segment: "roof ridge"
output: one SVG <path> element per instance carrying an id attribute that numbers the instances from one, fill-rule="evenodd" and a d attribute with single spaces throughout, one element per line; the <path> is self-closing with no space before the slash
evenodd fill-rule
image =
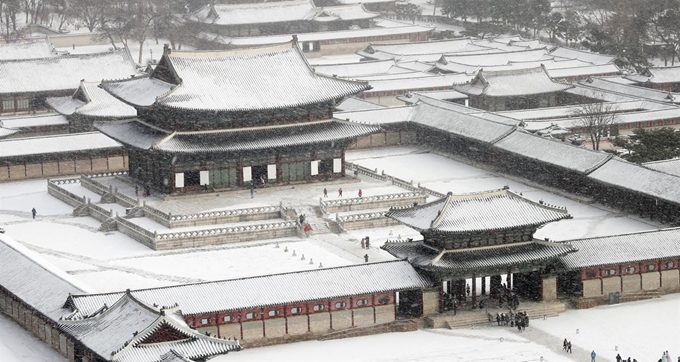
<path id="1" fill-rule="evenodd" d="M 619 234 L 615 235 L 597 236 L 584 238 L 572 239 L 557 241 L 555 243 L 564 243 L 578 241 L 584 241 L 588 240 L 590 241 L 598 239 L 598 241 L 604 242 L 607 239 L 619 237 L 623 236 L 636 235 L 646 234 L 653 233 L 659 233 L 676 231 L 680 231 L 680 227 L 672 227 L 670 228 L 663 228 L 659 229 L 638 231 Z"/>

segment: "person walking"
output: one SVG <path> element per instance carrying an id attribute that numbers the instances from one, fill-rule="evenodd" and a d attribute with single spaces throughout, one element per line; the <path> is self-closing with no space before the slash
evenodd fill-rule
<path id="1" fill-rule="evenodd" d="M 254 185 L 255 184 L 251 185 L 250 193 L 251 199 L 254 198 L 254 191 L 255 193 L 254 186 Z"/>
<path id="2" fill-rule="evenodd" d="M 563 350 L 566 351 L 567 349 L 567 339 L 565 338 L 563 342 Z"/>
<path id="3" fill-rule="evenodd" d="M 591 357 L 591 362 L 595 362 L 596 357 L 596 353 L 593 349 L 590 355 Z"/>
<path id="4" fill-rule="evenodd" d="M 621 362 L 622 360 L 622 356 L 621 358 L 620 354 L 617 354 L 616 359 L 617 362 Z"/>
<path id="5" fill-rule="evenodd" d="M 367 255 L 369 254 L 365 254 L 364 257 L 366 263 L 368 263 L 369 256 Z"/>
<path id="6" fill-rule="evenodd" d="M 359 188 L 358 194 L 359 198 L 361 198 L 363 194 L 362 190 L 360 189 Z"/>
<path id="7" fill-rule="evenodd" d="M 570 341 L 568 341 L 567 344 L 567 351 L 568 353 L 572 353 L 572 345 Z"/>
<path id="8" fill-rule="evenodd" d="M 342 195 L 343 191 L 341 187 L 338 189 L 338 197 L 342 197 Z"/>
<path id="9" fill-rule="evenodd" d="M 137 185 L 135 185 L 135 195 L 138 196 L 139 188 L 139 186 Z"/>
<path id="10" fill-rule="evenodd" d="M 32 208 L 31 212 L 32 214 L 32 218 L 35 219 L 36 217 L 37 212 L 35 208 Z"/>
<path id="11" fill-rule="evenodd" d="M 362 238 L 361 241 L 361 245 L 362 249 L 365 249 L 365 238 Z"/>
<path id="12" fill-rule="evenodd" d="M 324 188 L 323 191 L 323 197 L 327 198 L 328 196 L 327 192 L 327 188 Z"/>
<path id="13" fill-rule="evenodd" d="M 367 237 L 365 237 L 365 243 L 366 249 L 369 249 L 370 245 L 370 239 L 367 235 Z"/>

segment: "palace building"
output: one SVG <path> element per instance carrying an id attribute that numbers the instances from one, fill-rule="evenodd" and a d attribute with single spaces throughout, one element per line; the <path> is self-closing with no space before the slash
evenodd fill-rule
<path id="1" fill-rule="evenodd" d="M 565 208 L 533 202 L 506 189 L 459 195 L 448 194 L 445 198 L 423 205 L 418 205 L 408 208 L 393 208 L 385 215 L 417 230 L 423 235 L 423 241 L 388 242 L 382 248 L 396 257 L 408 260 L 416 268 L 433 277 L 448 293 L 465 296 L 465 279 L 472 278 L 472 289 L 476 290 L 476 277 L 491 276 L 490 295 L 499 295 L 502 282 L 501 274 L 512 275 L 508 281 L 537 287 L 518 288 L 526 299 L 541 300 L 556 300 L 555 277 L 543 274 L 557 258 L 575 250 L 568 244 L 537 240 L 532 237 L 537 229 L 548 223 L 571 217 Z M 483 283 L 482 294 L 487 289 Z M 472 302 L 476 303 L 474 292 Z"/>
<path id="2" fill-rule="evenodd" d="M 172 52 L 167 46 L 158 65 L 148 77 L 103 82 L 102 87 L 115 97 L 137 109 L 137 118 L 116 122 L 101 123 L 96 128 L 125 145 L 130 158 L 130 175 L 145 186 L 167 193 L 182 193 L 207 189 L 218 189 L 275 183 L 285 183 L 318 180 L 344 176 L 344 151 L 355 138 L 377 132 L 378 127 L 352 123 L 333 119 L 335 104 L 344 98 L 369 89 L 368 83 L 341 79 L 316 74 L 307 62 L 294 37 L 291 44 L 227 51 Z"/>

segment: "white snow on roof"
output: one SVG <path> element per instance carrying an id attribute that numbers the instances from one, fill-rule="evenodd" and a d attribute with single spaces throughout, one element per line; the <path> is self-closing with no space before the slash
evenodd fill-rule
<path id="1" fill-rule="evenodd" d="M 117 99 L 99 86 L 100 82 L 85 82 L 83 81 L 75 94 L 71 97 L 63 97 L 47 98 L 47 103 L 51 106 L 58 112 L 65 115 L 70 115 L 74 113 L 89 116 L 116 118 L 128 118 L 137 116 L 136 109 L 128 105 Z M 81 94 L 88 102 L 84 102 L 77 97 Z"/>
<path id="2" fill-rule="evenodd" d="M 336 106 L 336 110 L 341 111 L 355 111 L 360 110 L 379 109 L 386 108 L 384 106 L 353 97 L 348 97 Z"/>
<path id="3" fill-rule="evenodd" d="M 444 57 L 447 62 L 451 62 L 473 66 L 495 66 L 508 64 L 511 61 L 527 61 L 548 60 L 553 59 L 544 48 L 537 49 L 514 51 L 467 55 L 466 54 L 446 55 Z"/>
<path id="4" fill-rule="evenodd" d="M 634 85 L 623 84 L 616 82 L 614 82 L 606 78 L 594 77 L 579 82 L 580 85 L 593 89 L 593 92 L 606 91 L 617 93 L 623 95 L 649 99 L 664 102 L 676 102 L 680 103 L 680 94 L 676 94 L 675 100 L 672 97 L 673 95 L 666 91 L 657 90 Z"/>
<path id="5" fill-rule="evenodd" d="M 208 24 L 233 26 L 234 25 L 242 25 L 274 23 L 309 20 L 316 14 L 317 9 L 311 0 L 297 0 L 295 1 L 281 1 L 258 3 L 230 4 L 223 4 L 207 5 L 191 16 L 191 20 Z M 216 13 L 217 17 L 213 17 Z"/>
<path id="6" fill-rule="evenodd" d="M 407 261 L 396 260 L 384 262 L 361 264 L 347 266 L 229 280 L 131 291 L 132 296 L 148 304 L 168 305 L 179 304 L 184 315 L 202 314 L 221 311 L 243 310 L 273 305 L 279 305 L 318 300 L 426 287 L 431 285 L 430 281 L 418 273 Z M 108 301 L 118 299 L 122 293 L 73 296 L 74 305 L 84 314 L 88 314 L 98 309 Z M 213 296 L 209 298 L 202 297 L 206 295 Z"/>
<path id="7" fill-rule="evenodd" d="M 680 228 L 666 229 L 610 236 L 564 241 L 575 247 L 579 251 L 559 257 L 559 262 L 568 269 L 578 269 L 597 266 L 614 265 L 624 263 L 680 257 Z"/>
<path id="8" fill-rule="evenodd" d="M 25 42 L 17 42 L 4 44 L 0 44 L 0 60 L 10 60 L 33 59 L 53 57 L 56 55 L 51 44 L 47 38 L 44 39 Z"/>
<path id="9" fill-rule="evenodd" d="M 615 64 L 605 64 L 603 65 L 597 65 L 561 68 L 546 67 L 547 71 L 551 78 L 555 79 L 575 77 L 582 76 L 605 75 L 619 74 L 620 70 Z"/>
<path id="10" fill-rule="evenodd" d="M 27 138 L 4 140 L 0 141 L 0 157 L 13 157 L 29 155 L 46 154 L 58 152 L 67 152 L 84 151 L 97 149 L 120 148 L 122 147 L 119 143 L 99 132 L 93 132 L 89 133 L 85 133 L 49 136 Z"/>
<path id="11" fill-rule="evenodd" d="M 471 82 L 464 84 L 454 85 L 453 88 L 462 93 L 472 95 L 483 95 L 494 97 L 503 97 L 538 94 L 550 93 L 563 91 L 572 87 L 571 85 L 561 83 L 553 81 L 542 67 L 512 70 L 508 71 L 488 71 L 480 70 Z"/>
<path id="12" fill-rule="evenodd" d="M 569 59 L 577 59 L 588 62 L 594 64 L 600 65 L 613 63 L 616 58 L 615 56 L 606 55 L 594 53 L 587 51 L 577 50 L 572 48 L 562 47 L 558 47 L 550 52 L 550 54 L 556 56 Z"/>
<path id="13" fill-rule="evenodd" d="M 378 92 L 412 90 L 424 90 L 438 88 L 450 87 L 455 83 L 460 83 L 468 81 L 473 77 L 463 74 L 444 74 L 446 75 L 430 76 L 426 76 L 414 78 L 397 79 L 375 80 L 369 82 L 372 88 L 365 92 L 368 94 Z"/>
<path id="14" fill-rule="evenodd" d="M 334 113 L 334 118 L 345 120 L 349 120 L 351 122 L 369 124 L 381 124 L 406 122 L 408 119 L 413 107 L 409 106 L 401 106 L 399 107 L 385 107 L 378 109 L 372 109 L 355 111 L 337 112 Z"/>
<path id="15" fill-rule="evenodd" d="M 77 89 L 81 80 L 92 81 L 100 81 L 104 79 L 115 79 L 128 78 L 136 73 L 135 65 L 127 49 L 120 49 L 115 51 L 103 53 L 80 55 L 69 55 L 49 58 L 14 61 L 0 61 L 0 73 L 3 79 L 0 83 L 0 94 L 7 93 L 50 92 Z"/>
<path id="16" fill-rule="evenodd" d="M 48 317 L 56 320 L 65 313 L 62 307 L 69 294 L 77 294 L 90 292 L 89 288 L 83 286 L 63 271 L 53 266 L 22 245 L 5 235 L 0 235 L 0 285 L 23 301 Z"/>
<path id="17" fill-rule="evenodd" d="M 680 157 L 675 159 L 659 161 L 644 163 L 643 165 L 648 168 L 667 173 L 680 177 Z"/>
<path id="18" fill-rule="evenodd" d="M 22 117 L 0 119 L 0 126 L 10 128 L 16 129 L 32 127 L 48 126 L 59 125 L 67 125 L 68 121 L 63 115 L 59 114 L 48 114 L 44 115 L 34 115 Z"/>
<path id="19" fill-rule="evenodd" d="M 651 83 L 657 84 L 670 83 L 680 83 L 680 66 L 676 66 L 672 67 L 651 67 L 646 70 L 652 75 L 648 80 Z"/>
<path id="20" fill-rule="evenodd" d="M 668 174 L 654 170 L 616 158 L 607 162 L 601 167 L 591 173 L 588 177 L 602 182 L 607 184 L 617 186 L 635 192 L 639 192 L 676 203 L 680 203 L 680 177 Z"/>
<path id="21" fill-rule="evenodd" d="M 313 68 L 317 74 L 323 74 L 329 76 L 350 77 L 364 76 L 382 74 L 387 74 L 396 63 L 392 60 L 385 60 L 381 61 L 369 61 L 353 63 L 315 65 Z"/>
<path id="22" fill-rule="evenodd" d="M 138 106 L 146 107 L 150 106 L 156 102 L 157 98 L 167 93 L 175 87 L 176 85 L 165 82 L 158 79 L 147 77 L 133 78 L 128 80 L 107 82 L 102 83 L 102 88 L 111 93 L 114 97 L 119 99 L 126 103 Z"/>
<path id="23" fill-rule="evenodd" d="M 338 20 L 345 21 L 371 19 L 381 15 L 378 13 L 370 12 L 365 9 L 363 5 L 359 3 L 360 4 L 348 4 L 337 6 L 333 6 L 323 7 L 316 15 L 313 19 L 315 21 L 323 21 L 326 19 L 334 18 Z"/>

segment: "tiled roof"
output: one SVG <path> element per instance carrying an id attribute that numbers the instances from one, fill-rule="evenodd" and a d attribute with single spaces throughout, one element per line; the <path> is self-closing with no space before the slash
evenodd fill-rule
<path id="1" fill-rule="evenodd" d="M 208 337 L 194 330 L 190 329 L 184 320 L 178 307 L 160 309 L 144 304 L 128 293 L 124 293 L 116 302 L 109 306 L 101 308 L 89 315 L 76 313 L 66 319 L 60 321 L 60 327 L 81 342 L 90 349 L 108 360 L 123 362 L 155 362 L 171 350 L 178 352 L 178 354 L 192 359 L 203 358 L 241 349 L 238 341 L 231 341 Z M 147 343 L 146 339 L 162 328 L 169 328 L 182 337 L 173 341 Z"/>
<path id="2" fill-rule="evenodd" d="M 192 362 L 191 360 L 187 359 L 183 356 L 177 352 L 173 350 L 171 350 L 171 351 L 162 356 L 160 362 Z"/>
<path id="3" fill-rule="evenodd" d="M 381 109 L 386 107 L 384 106 L 353 97 L 349 97 L 336 105 L 335 109 L 339 111 L 355 111 L 360 110 Z"/>
<path id="4" fill-rule="evenodd" d="M 372 37 L 393 36 L 411 34 L 429 33 L 435 30 L 433 27 L 427 27 L 416 25 L 404 25 L 406 26 L 388 28 L 376 27 L 364 29 L 319 32 L 301 33 L 297 33 L 299 42 L 329 41 L 351 39 L 364 39 Z M 276 35 L 249 37 L 219 38 L 223 43 L 238 47 L 243 47 L 256 46 L 287 43 L 291 40 L 292 34 L 285 34 L 283 35 Z"/>
<path id="5" fill-rule="evenodd" d="M 42 115 L 27 115 L 20 117 L 4 118 L 0 120 L 0 126 L 15 129 L 35 127 L 53 126 L 64 125 L 68 125 L 68 120 L 63 115 L 57 114 L 44 114 Z"/>
<path id="6" fill-rule="evenodd" d="M 558 258 L 560 263 L 565 269 L 577 269 L 609 265 L 614 265 L 632 262 L 639 262 L 669 258 L 680 258 L 680 228 L 671 228 L 611 236 L 563 241 L 575 247 L 579 251 Z"/>
<path id="7" fill-rule="evenodd" d="M 488 143 L 493 143 L 513 132 L 515 127 L 487 120 L 477 117 L 448 109 L 442 106 L 421 102 L 416 105 L 416 109 L 411 114 L 410 121 L 416 124 L 455 134 L 464 137 Z"/>
<path id="8" fill-rule="evenodd" d="M 93 132 L 89 133 L 84 133 L 24 138 L 4 140 L 0 141 L 0 158 L 16 157 L 30 155 L 47 154 L 59 152 L 72 152 L 102 149 L 120 149 L 121 145 L 112 139 L 99 132 Z"/>
<path id="9" fill-rule="evenodd" d="M 372 75 L 383 74 L 388 74 L 391 68 L 395 66 L 395 62 L 392 60 L 384 60 L 382 61 L 368 61 L 355 63 L 318 65 L 313 66 L 314 71 L 318 74 L 322 74 L 327 76 L 352 77 Z M 405 73 L 408 70 L 404 70 Z"/>
<path id="10" fill-rule="evenodd" d="M 397 63 L 397 67 L 414 71 L 425 72 L 429 72 L 435 67 L 431 64 L 418 61 L 401 61 Z"/>
<path id="11" fill-rule="evenodd" d="M 505 230 L 529 226 L 538 226 L 570 217 L 566 209 L 533 202 L 505 189 L 458 195 L 448 194 L 445 198 L 429 203 L 408 208 L 395 208 L 386 213 L 387 217 L 397 220 L 401 223 L 420 231 L 427 230 L 456 234 L 498 230 Z"/>
<path id="12" fill-rule="evenodd" d="M 582 105 L 570 105 L 568 106 L 552 107 L 531 109 L 527 109 L 508 111 L 496 112 L 499 114 L 505 115 L 514 118 L 524 120 L 534 120 L 553 119 L 566 118 L 574 115 L 574 111 L 582 109 Z M 613 109 L 623 112 L 627 112 L 644 109 L 675 109 L 675 106 L 640 100 L 636 100 L 634 101 L 629 101 L 615 102 L 612 106 Z"/>
<path id="13" fill-rule="evenodd" d="M 149 104 L 152 98 L 158 97 L 154 103 L 171 108 L 235 111 L 272 109 L 305 105 L 336 100 L 360 92 L 369 88 L 367 83 L 321 76 L 314 73 L 299 48 L 294 45 L 289 44 L 262 48 L 240 49 L 222 52 L 214 51 L 174 52 L 165 55 L 162 61 L 167 60 L 181 83 L 161 97 L 164 87 L 159 87 L 151 94 L 144 90 L 148 85 L 126 85 L 134 82 L 128 81 L 103 84 L 106 90 L 129 103 L 143 105 Z M 152 79 L 157 76 L 160 66 L 152 74 Z M 137 82 L 148 82 L 154 80 L 142 79 Z"/>
<path id="14" fill-rule="evenodd" d="M 603 164 L 612 157 L 611 154 L 590 150 L 586 148 L 574 146 L 566 142 L 548 139 L 519 131 L 517 131 L 495 143 L 495 147 L 529 158 L 578 172 L 587 174 Z"/>
<path id="15" fill-rule="evenodd" d="M 377 132 L 380 128 L 338 121 L 322 121 L 313 123 L 266 127 L 221 132 L 193 133 L 177 133 L 156 145 L 154 149 L 170 152 L 237 152 L 315 144 L 325 142 L 346 140 L 368 135 Z"/>
<path id="16" fill-rule="evenodd" d="M 585 87 L 591 88 L 593 92 L 597 92 L 601 90 L 618 93 L 626 96 L 630 96 L 649 99 L 664 102 L 673 102 L 669 95 L 669 92 L 657 90 L 640 86 L 623 84 L 617 82 L 613 82 L 604 78 L 594 77 L 586 80 L 579 81 L 579 84 Z M 675 101 L 680 102 L 680 98 Z"/>
<path id="17" fill-rule="evenodd" d="M 382 248 L 396 257 L 406 259 L 414 266 L 423 269 L 432 271 L 441 270 L 460 274 L 473 275 L 485 271 L 516 269 L 520 269 L 530 263 L 543 262 L 555 259 L 561 256 L 573 254 L 574 248 L 566 243 L 559 243 L 534 241 L 532 242 L 514 243 L 496 246 L 461 249 L 442 252 L 427 246 L 420 242 L 386 242 Z"/>
<path id="18" fill-rule="evenodd" d="M 155 143 L 167 137 L 171 133 L 157 128 L 138 120 L 128 120 L 119 122 L 110 122 L 95 124 L 96 128 L 109 137 L 122 143 L 140 149 L 149 149 L 153 147 Z"/>
<path id="19" fill-rule="evenodd" d="M 176 85 L 158 79 L 147 77 L 139 77 L 126 80 L 118 81 L 102 82 L 101 87 L 118 99 L 134 106 L 147 107 L 152 105 L 156 102 L 157 98 L 162 96 L 172 90 Z"/>
<path id="20" fill-rule="evenodd" d="M 468 98 L 468 96 L 454 90 L 441 90 L 437 91 L 426 91 L 414 92 L 410 94 L 406 95 L 399 100 L 405 101 L 410 98 L 409 103 L 415 103 L 415 101 L 410 101 L 413 100 L 419 99 L 422 97 L 438 100 L 463 100 Z"/>
<path id="21" fill-rule="evenodd" d="M 551 93 L 563 91 L 573 86 L 553 81 L 542 66 L 536 68 L 522 69 L 507 71 L 488 71 L 480 70 L 474 79 L 464 84 L 453 85 L 453 88 L 462 93 L 472 95 L 483 95 L 493 97 L 504 97 L 539 94 Z"/>
<path id="22" fill-rule="evenodd" d="M 402 106 L 398 107 L 383 107 L 379 109 L 371 109 L 355 111 L 341 112 L 335 112 L 334 117 L 338 119 L 347 120 L 351 122 L 366 124 L 382 124 L 406 122 L 408 119 L 411 112 L 414 108 L 409 106 Z"/>
<path id="23" fill-rule="evenodd" d="M 494 53 L 480 54 L 465 54 L 445 55 L 444 58 L 446 62 L 450 62 L 474 66 L 488 66 L 503 65 L 507 64 L 511 61 L 534 61 L 544 59 L 552 59 L 552 57 L 547 55 L 547 51 L 543 48 L 527 50 L 525 49 L 518 51 L 498 51 Z"/>
<path id="24" fill-rule="evenodd" d="M 547 69 L 547 72 L 551 78 L 555 79 L 584 76 L 601 75 L 620 74 L 621 72 L 617 66 L 613 64 L 605 64 L 603 65 L 596 65 L 561 68 L 555 68 L 551 67 Z"/>
<path id="25" fill-rule="evenodd" d="M 180 305 L 184 315 L 192 315 L 223 311 L 244 310 L 273 305 L 279 305 L 318 300 L 427 287 L 431 286 L 431 281 L 417 273 L 408 262 L 395 260 L 386 262 L 370 263 L 330 268 L 229 280 L 132 291 L 134 297 L 148 304 L 170 305 L 176 303 Z M 106 294 L 70 296 L 71 304 L 83 314 L 88 314 L 100 308 L 103 304 L 119 298 L 122 293 L 110 293 Z"/>
<path id="26" fill-rule="evenodd" d="M 2 77 L 0 84 L 0 94 L 7 93 L 50 92 L 77 89 L 81 80 L 92 81 L 100 81 L 104 79 L 115 79 L 128 78 L 136 73 L 135 65 L 127 49 L 119 49 L 111 52 L 80 55 L 69 55 L 39 59 L 0 61 L 0 73 Z"/>
<path id="27" fill-rule="evenodd" d="M 453 83 L 462 83 L 470 80 L 473 77 L 463 74 L 448 74 L 432 76 L 423 74 L 423 76 L 412 78 L 395 79 L 375 80 L 369 81 L 372 88 L 365 93 L 372 93 L 390 91 L 405 91 L 426 90 L 438 88 L 450 88 Z"/>
<path id="28" fill-rule="evenodd" d="M 380 14 L 368 11 L 364 8 L 363 4 L 349 4 L 345 5 L 322 7 L 314 17 L 313 20 L 322 22 L 330 20 L 331 18 L 335 18 L 334 20 L 348 21 L 355 20 L 371 19 L 380 16 Z"/>
<path id="29" fill-rule="evenodd" d="M 646 70 L 651 75 L 648 80 L 649 83 L 657 84 L 672 83 L 680 83 L 680 66 L 676 66 L 672 67 L 651 67 Z"/>
<path id="30" fill-rule="evenodd" d="M 643 165 L 648 168 L 655 170 L 660 171 L 680 177 L 680 158 L 675 159 L 659 161 L 644 163 Z"/>
<path id="31" fill-rule="evenodd" d="M 14 60 L 31 59 L 46 58 L 56 56 L 52 45 L 47 37 L 45 39 L 23 42 L 17 42 L 4 44 L 0 44 L 0 60 Z"/>
<path id="32" fill-rule="evenodd" d="M 672 202 L 676 203 L 680 203 L 680 177 L 649 169 L 639 165 L 627 162 L 617 158 L 613 158 L 592 173 L 588 175 L 588 177 L 610 185 L 617 186 L 631 191 L 645 194 Z"/>
<path id="33" fill-rule="evenodd" d="M 82 81 L 79 88 L 72 97 L 47 98 L 47 103 L 51 106 L 58 112 L 65 115 L 69 115 L 76 113 L 81 115 L 112 118 L 117 119 L 135 117 L 137 113 L 136 109 L 126 104 L 115 98 L 105 90 L 99 87 L 100 82 L 86 82 Z M 82 100 L 78 98 L 85 98 Z"/>
<path id="34" fill-rule="evenodd" d="M 459 39 L 454 39 L 435 41 L 404 43 L 380 44 L 370 44 L 363 50 L 356 53 L 360 55 L 370 55 L 379 52 L 387 53 L 395 55 L 414 55 L 440 53 L 438 54 L 459 52 L 465 50 L 470 50 L 469 46 L 471 42 L 469 38 L 463 38 Z M 474 47 L 479 50 L 486 48 L 484 47 Z"/>
<path id="35" fill-rule="evenodd" d="M 564 47 L 557 47 L 549 53 L 552 55 L 557 56 L 562 58 L 573 59 L 577 59 L 588 62 L 593 64 L 600 65 L 613 63 L 616 58 L 615 56 L 606 55 L 594 53 L 587 51 L 577 50 L 572 48 Z"/>
<path id="36" fill-rule="evenodd" d="M 70 294 L 81 294 L 89 291 L 73 282 L 71 277 L 62 271 L 55 268 L 48 267 L 45 261 L 38 259 L 37 255 L 27 249 L 17 242 L 4 235 L 0 235 L 0 282 L 0 286 L 15 295 L 25 303 L 31 306 L 52 320 L 58 320 L 66 311 L 62 308 L 65 299 Z"/>
<path id="37" fill-rule="evenodd" d="M 190 17 L 190 20 L 207 24 L 224 25 L 228 26 L 258 24 L 311 20 L 318 11 L 311 0 L 295 0 L 293 1 L 281 1 L 258 3 L 230 4 L 221 4 L 207 5 L 200 9 Z"/>

